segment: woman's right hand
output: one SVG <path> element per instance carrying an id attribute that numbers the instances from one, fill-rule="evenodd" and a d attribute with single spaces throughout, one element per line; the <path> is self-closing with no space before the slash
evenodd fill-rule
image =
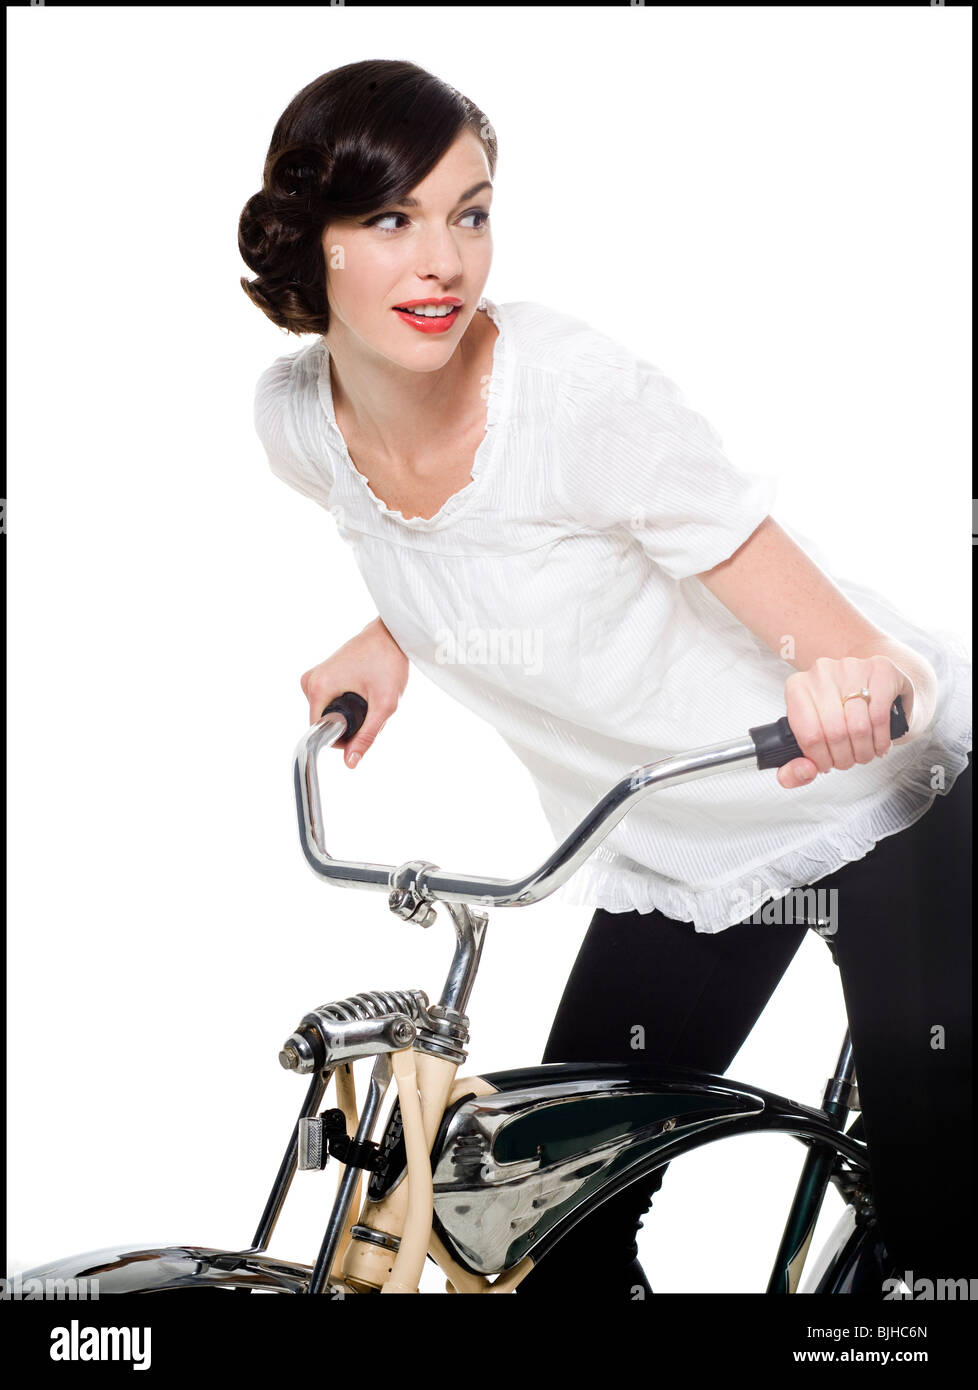
<path id="1" fill-rule="evenodd" d="M 309 704 L 309 724 L 318 722 L 324 709 L 333 699 L 347 691 L 358 693 L 367 701 L 368 711 L 363 724 L 348 746 L 333 744 L 342 748 L 347 766 L 353 768 L 370 747 L 394 710 L 406 686 L 409 670 L 408 660 L 379 617 L 328 658 L 304 673 L 300 683 Z"/>

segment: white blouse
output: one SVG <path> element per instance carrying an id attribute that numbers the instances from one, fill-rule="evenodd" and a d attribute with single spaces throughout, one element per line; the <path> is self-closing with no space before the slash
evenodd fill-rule
<path id="1" fill-rule="evenodd" d="M 530 774 L 547 818 L 559 842 L 615 783 L 643 764 L 734 737 L 785 715 L 784 686 L 794 667 L 768 649 L 694 577 L 731 556 L 771 511 L 776 479 L 739 470 L 722 452 L 720 437 L 663 372 L 580 319 L 533 302 L 496 303 L 481 300 L 498 330 L 488 391 L 488 423 L 468 483 L 431 518 L 404 517 L 377 497 L 354 464 L 333 415 L 328 349 L 322 337 L 270 364 L 256 383 L 255 424 L 274 474 L 331 512 L 387 627 L 409 659 L 446 692 L 493 725 Z M 797 789 L 782 789 L 773 770 L 735 769 L 654 792 L 635 805 L 554 898 L 617 912 L 655 909 L 712 934 L 740 921 L 767 900 L 817 881 L 918 819 L 965 767 L 971 744 L 971 658 L 955 634 L 920 630 L 873 590 L 833 575 L 834 582 L 872 623 L 928 658 L 939 679 L 938 710 L 925 736 L 865 765 L 830 772 Z M 826 570 L 814 544 L 786 525 L 784 529 Z"/>

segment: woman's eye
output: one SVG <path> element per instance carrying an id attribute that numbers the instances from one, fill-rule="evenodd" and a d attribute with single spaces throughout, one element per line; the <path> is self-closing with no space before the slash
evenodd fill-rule
<path id="1" fill-rule="evenodd" d="M 386 232 L 390 232 L 398 230 L 398 228 L 384 227 L 380 226 L 380 222 L 400 218 L 404 218 L 404 214 L 394 213 L 379 215 L 378 217 L 369 221 L 365 225 L 369 226 L 374 225 L 378 226 L 381 231 Z"/>
<path id="2" fill-rule="evenodd" d="M 394 226 L 383 226 L 382 223 L 399 219 L 407 221 L 406 215 L 399 213 L 394 212 L 386 214 L 379 214 L 362 225 L 369 226 L 376 226 L 382 233 L 389 234 L 397 232 L 401 228 Z M 489 222 L 489 213 L 482 210 L 472 210 L 462 215 L 463 219 L 474 217 L 483 219 L 477 226 L 469 229 L 474 230 L 480 230 Z"/>

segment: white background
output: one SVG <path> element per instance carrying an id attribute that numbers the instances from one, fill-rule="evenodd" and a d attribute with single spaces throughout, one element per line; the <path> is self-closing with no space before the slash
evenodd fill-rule
<path id="1" fill-rule="evenodd" d="M 970 359 L 970 10 L 960 9 L 395 9 L 383 11 L 320 7 L 9 9 L 9 511 L 8 1271 L 117 1241 L 249 1244 L 307 1084 L 279 1069 L 277 1050 L 308 1008 L 368 988 L 441 988 L 454 940 L 446 916 L 427 933 L 391 917 L 382 894 L 346 892 L 315 880 L 298 849 L 290 758 L 308 719 L 298 678 L 375 616 L 363 582 L 327 514 L 273 477 L 251 423 L 254 381 L 271 359 L 311 341 L 281 334 L 243 295 L 235 229 L 243 203 L 257 188 L 273 123 L 295 93 L 324 70 L 367 57 L 407 58 L 432 70 L 484 109 L 499 139 L 490 299 L 539 301 L 581 316 L 662 367 L 718 429 L 733 462 L 780 478 L 775 517 L 817 539 L 836 572 L 871 584 L 924 626 L 969 632 L 967 502 Z M 541 862 L 552 841 L 527 774 L 494 731 L 413 671 L 401 708 L 355 773 L 331 750 L 321 759 L 333 854 L 396 864 L 418 856 L 464 872 L 516 877 Z M 775 1135 L 707 1147 L 671 1167 L 640 1236 L 640 1257 L 655 1290 L 763 1290 L 804 1152 L 795 1140 Z M 537 1062 L 591 911 L 547 901 L 519 914 L 495 910 L 472 1003 L 468 1074 Z M 728 1075 L 816 1105 L 846 1026 L 837 974 L 825 946 L 810 934 Z M 277 1255 L 313 1261 L 335 1179 L 299 1173 L 272 1245 Z M 843 1209 L 831 1188 L 816 1242 Z M 443 1287 L 429 1262 L 422 1289 Z"/>

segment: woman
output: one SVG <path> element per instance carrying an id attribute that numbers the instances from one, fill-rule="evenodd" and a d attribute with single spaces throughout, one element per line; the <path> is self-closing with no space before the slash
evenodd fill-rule
<path id="1" fill-rule="evenodd" d="M 767 778 L 748 768 L 684 784 L 634 807 L 560 893 L 596 910 L 555 1021 L 544 1060 L 631 1059 L 634 1024 L 646 1028 L 644 1057 L 724 1072 L 762 1011 L 808 928 L 762 921 L 757 907 L 807 885 L 839 888 L 838 951 L 882 1231 L 890 1251 L 916 1273 L 968 1278 L 971 1246 L 962 1203 L 970 1193 L 969 951 L 970 663 L 951 635 L 928 636 L 867 587 L 833 581 L 770 515 L 774 480 L 738 471 L 722 453 L 718 435 L 665 374 L 577 318 L 531 302 L 497 305 L 482 297 L 492 258 L 489 218 L 497 143 L 485 116 L 455 90 L 409 62 L 365 61 L 327 72 L 297 94 L 275 126 L 261 188 L 242 211 L 238 246 L 257 278 L 241 285 L 277 326 L 315 339 L 261 373 L 254 422 L 276 475 L 332 512 L 378 607 L 379 619 L 301 677 L 311 723 L 341 690 L 362 691 L 370 713 L 344 755 L 353 768 L 396 708 L 411 662 L 494 726 L 529 770 L 550 823 L 560 839 L 627 770 L 786 714 L 804 755 Z M 662 1171 L 583 1221 L 518 1288 L 522 1295 L 557 1291 L 582 1268 L 602 1269 L 601 1293 L 626 1299 L 648 1291 L 633 1239 Z M 933 1137 L 941 1139 L 942 1190 L 957 1192 L 955 1209 L 932 1200 Z M 891 745 L 887 715 L 899 695 L 911 726 Z"/>

